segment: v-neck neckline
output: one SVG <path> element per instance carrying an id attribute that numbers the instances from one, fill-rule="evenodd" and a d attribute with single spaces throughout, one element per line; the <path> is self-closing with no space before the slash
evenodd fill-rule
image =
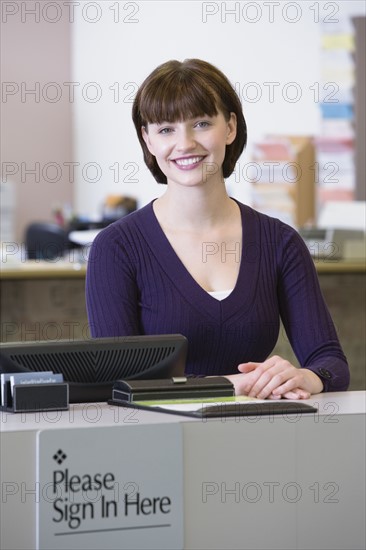
<path id="1" fill-rule="evenodd" d="M 260 258 L 259 248 L 260 236 L 260 230 L 259 225 L 256 221 L 255 211 L 249 207 L 233 199 L 238 205 L 240 210 L 242 226 L 242 246 L 240 266 L 236 283 L 231 293 L 224 300 L 218 300 L 209 294 L 193 277 L 179 258 L 164 232 L 155 214 L 152 201 L 145 207 L 147 215 L 141 218 L 140 228 L 143 232 L 146 241 L 155 257 L 166 274 L 171 280 L 181 295 L 194 306 L 201 311 L 205 311 L 208 315 L 216 320 L 218 316 L 228 318 L 235 314 L 240 309 L 245 310 L 251 307 L 254 295 L 258 277 Z"/>

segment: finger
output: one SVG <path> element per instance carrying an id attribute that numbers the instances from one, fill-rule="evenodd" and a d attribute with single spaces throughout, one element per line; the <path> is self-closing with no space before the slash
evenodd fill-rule
<path id="1" fill-rule="evenodd" d="M 294 368 L 296 370 L 290 372 L 287 380 L 284 377 L 283 383 L 278 384 L 277 387 L 272 389 L 272 393 L 278 395 L 283 395 L 287 392 L 296 392 L 299 396 L 305 395 L 309 395 L 309 392 L 301 387 L 301 377 L 298 369 Z"/>
<path id="2" fill-rule="evenodd" d="M 260 363 L 250 362 L 246 362 L 248 363 L 243 363 L 238 365 L 238 370 L 243 373 L 247 373 L 251 372 L 256 369 L 259 364 Z"/>
<path id="3" fill-rule="evenodd" d="M 240 388 L 240 395 L 249 395 L 249 393 L 251 389 L 257 380 L 258 376 L 258 374 L 254 369 L 252 372 L 244 373 L 240 373 L 236 375 L 233 376 L 237 378 L 236 385 L 239 390 Z M 239 393 L 235 394 L 239 395 Z"/>
<path id="4" fill-rule="evenodd" d="M 262 363 L 252 362 L 248 362 L 246 363 L 242 363 L 238 365 L 239 375 L 232 375 L 240 377 L 240 382 L 238 381 L 240 385 L 240 395 L 249 395 L 250 390 L 260 377 L 262 372 Z"/>
<path id="5" fill-rule="evenodd" d="M 227 375 L 224 376 L 232 383 L 234 387 L 235 395 L 248 395 L 248 392 L 254 383 L 252 379 L 252 373 L 244 374 L 246 373 L 237 373 L 239 374 Z"/>
<path id="6" fill-rule="evenodd" d="M 271 394 L 281 394 L 285 391 L 292 390 L 298 386 L 298 382 L 288 383 L 292 379 L 297 372 L 291 364 L 284 360 L 277 362 L 275 365 L 265 370 L 259 368 L 256 370 L 262 374 L 251 389 L 249 395 L 263 399 L 267 398 Z M 281 392 L 280 388 L 286 384 L 288 384 Z"/>
<path id="7" fill-rule="evenodd" d="M 267 398 L 272 399 L 291 399 L 295 400 L 300 399 L 306 399 L 310 398 L 311 394 L 305 390 L 304 390 L 300 388 L 296 388 L 296 389 L 289 391 L 285 392 L 281 394 L 275 393 L 273 393 Z"/>
<path id="8" fill-rule="evenodd" d="M 309 399 L 312 395 L 307 391 L 300 388 L 294 388 L 296 389 L 278 394 L 277 392 L 272 394 L 273 398 L 277 398 L 296 399 Z"/>
<path id="9" fill-rule="evenodd" d="M 245 373 L 250 372 L 254 370 L 259 367 L 261 367 L 263 371 L 264 370 L 268 370 L 267 369 L 272 367 L 281 362 L 286 361 L 280 357 L 276 356 L 268 357 L 265 361 L 261 362 L 255 362 L 249 361 L 251 362 L 242 363 L 238 365 L 238 370 L 241 372 Z"/>
<path id="10" fill-rule="evenodd" d="M 260 364 L 256 369 L 251 372 L 246 374 L 247 379 L 246 382 L 247 386 L 248 396 L 253 397 L 259 397 L 259 393 L 269 382 L 272 376 L 266 372 L 264 372 Z"/>

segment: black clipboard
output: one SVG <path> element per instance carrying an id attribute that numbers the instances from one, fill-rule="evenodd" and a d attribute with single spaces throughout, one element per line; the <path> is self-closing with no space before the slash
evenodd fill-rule
<path id="1" fill-rule="evenodd" d="M 143 404 L 143 402 L 119 401 L 111 399 L 108 404 L 121 407 L 145 410 L 153 412 L 166 413 L 203 419 L 214 418 L 227 418 L 252 416 L 267 416 L 282 415 L 284 416 L 316 413 L 318 409 L 311 405 L 299 401 L 279 400 L 270 400 L 263 402 L 247 401 L 232 403 L 228 402 L 204 403 L 201 409 L 193 411 L 179 411 L 152 405 Z"/>

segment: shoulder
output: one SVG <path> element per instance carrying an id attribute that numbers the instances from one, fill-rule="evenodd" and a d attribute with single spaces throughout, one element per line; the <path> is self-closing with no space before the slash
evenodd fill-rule
<path id="1" fill-rule="evenodd" d="M 260 232 L 262 239 L 269 238 L 277 240 L 287 241 L 293 239 L 303 242 L 297 230 L 279 219 L 260 212 L 251 207 L 240 202 L 236 201 L 241 211 L 243 222 L 244 224 L 255 227 Z"/>
<path id="2" fill-rule="evenodd" d="M 128 241 L 137 237 L 137 234 L 146 223 L 148 224 L 151 216 L 152 208 L 152 202 L 143 207 L 123 217 L 107 226 L 107 227 L 99 232 L 94 241 L 97 244 L 119 241 L 119 240 Z"/>
<path id="3" fill-rule="evenodd" d="M 143 241 L 144 225 L 149 225 L 149 220 L 152 210 L 151 202 L 143 207 L 112 223 L 98 233 L 91 246 L 89 258 L 98 256 L 98 258 L 109 256 L 114 258 L 118 257 L 127 256 L 131 259 L 135 258 L 136 250 L 144 247 Z"/>
<path id="4" fill-rule="evenodd" d="M 148 203 L 148 204 L 141 208 L 140 208 L 129 214 L 112 223 L 98 234 L 98 237 L 104 236 L 108 235 L 109 236 L 120 234 L 124 234 L 129 232 L 143 225 L 147 222 L 148 223 L 152 213 L 152 203 Z"/>
<path id="5" fill-rule="evenodd" d="M 260 250 L 261 254 L 265 254 L 268 258 L 272 258 L 280 269 L 287 261 L 291 262 L 295 260 L 300 262 L 311 263 L 311 256 L 305 243 L 296 229 L 277 218 L 262 213 L 244 204 L 237 202 L 242 213 L 243 227 L 243 235 L 248 235 L 247 241 L 248 247 L 254 247 L 255 250 Z"/>

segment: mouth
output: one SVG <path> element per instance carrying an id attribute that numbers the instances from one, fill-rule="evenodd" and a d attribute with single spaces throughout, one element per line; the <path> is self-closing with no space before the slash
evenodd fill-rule
<path id="1" fill-rule="evenodd" d="M 178 168 L 185 170 L 187 170 L 192 169 L 196 167 L 202 162 L 205 157 L 206 156 L 192 156 L 188 157 L 184 157 L 173 159 L 172 160 Z"/>

